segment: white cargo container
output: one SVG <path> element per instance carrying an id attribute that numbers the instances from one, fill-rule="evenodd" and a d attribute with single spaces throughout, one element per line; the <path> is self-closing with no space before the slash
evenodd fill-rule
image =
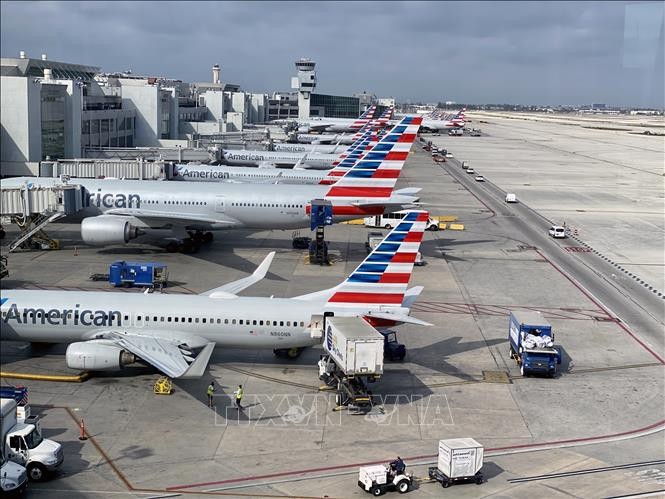
<path id="1" fill-rule="evenodd" d="M 333 360 L 345 375 L 358 375 L 362 374 L 375 375 L 383 374 L 384 336 L 361 317 L 329 317 L 326 321 L 325 338 L 323 344 L 324 348 L 330 355 Z"/>
<path id="2" fill-rule="evenodd" d="M 484 447 L 472 438 L 459 438 L 455 439 L 439 440 L 438 460 L 437 464 L 440 471 L 449 478 L 453 479 L 467 477 L 472 477 L 478 473 L 483 465 Z"/>

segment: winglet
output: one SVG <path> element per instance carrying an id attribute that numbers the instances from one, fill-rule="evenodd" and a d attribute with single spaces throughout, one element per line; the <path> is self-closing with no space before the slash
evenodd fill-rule
<path id="1" fill-rule="evenodd" d="M 199 353 L 193 363 L 190 364 L 187 370 L 179 379 L 190 379 L 202 377 L 204 373 L 215 346 L 215 342 L 209 342 Z"/>
<path id="2" fill-rule="evenodd" d="M 255 270 L 251 275 L 207 291 L 199 294 L 213 298 L 228 298 L 232 297 L 237 293 L 243 290 L 261 280 L 265 277 L 275 255 L 275 251 L 269 253 L 260 265 Z"/>

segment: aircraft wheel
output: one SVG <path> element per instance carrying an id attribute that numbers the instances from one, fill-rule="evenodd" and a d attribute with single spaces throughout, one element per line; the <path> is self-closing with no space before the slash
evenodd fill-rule
<path id="1" fill-rule="evenodd" d="M 203 240 L 205 243 L 209 243 L 213 241 L 214 240 L 214 236 L 212 232 L 205 232 L 205 233 L 203 236 Z"/>
<path id="2" fill-rule="evenodd" d="M 186 239 L 183 241 L 183 245 L 182 249 L 183 253 L 193 253 L 195 250 L 194 242 L 190 239 Z"/>
<path id="3" fill-rule="evenodd" d="M 304 349 L 297 347 L 296 347 L 289 349 L 286 353 L 288 358 L 293 359 L 298 358 L 301 354 L 303 350 Z"/>
<path id="4" fill-rule="evenodd" d="M 389 230 L 392 229 L 392 225 L 390 224 L 386 224 L 385 223 L 384 228 Z"/>
<path id="5" fill-rule="evenodd" d="M 179 244 L 175 241 L 170 241 L 166 246 L 166 251 L 170 253 L 176 253 L 179 249 Z"/>

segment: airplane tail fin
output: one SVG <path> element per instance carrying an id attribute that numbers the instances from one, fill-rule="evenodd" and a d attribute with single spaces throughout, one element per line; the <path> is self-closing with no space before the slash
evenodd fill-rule
<path id="1" fill-rule="evenodd" d="M 422 117 L 405 117 L 399 124 L 395 126 L 377 142 L 372 144 L 370 148 L 362 153 L 362 157 L 354 161 L 352 165 L 337 182 L 333 184 L 326 195 L 326 199 L 333 200 L 345 199 L 352 201 L 362 198 L 389 198 L 394 190 L 395 185 L 417 135 L 418 130 L 422 121 Z"/>
<path id="2" fill-rule="evenodd" d="M 373 105 L 368 109 L 357 119 L 352 123 L 351 128 L 356 130 L 361 128 L 371 120 L 373 119 L 377 108 L 377 106 Z"/>
<path id="3" fill-rule="evenodd" d="M 420 292 L 421 288 L 415 288 L 416 293 L 407 291 L 408 283 L 410 279 L 429 216 L 427 211 L 409 211 L 401 221 L 365 259 L 344 282 L 333 288 L 327 303 L 336 307 L 403 307 L 403 303 L 409 304 L 416 299 L 411 296 Z"/>

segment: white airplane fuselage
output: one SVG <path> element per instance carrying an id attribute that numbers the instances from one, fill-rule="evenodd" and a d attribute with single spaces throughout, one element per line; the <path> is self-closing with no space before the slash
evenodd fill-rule
<path id="1" fill-rule="evenodd" d="M 309 205 L 313 199 L 325 198 L 330 186 L 308 185 L 222 183 L 202 182 L 198 183 L 164 182 L 133 180 L 89 179 L 73 179 L 68 183 L 81 185 L 84 189 L 82 210 L 62 220 L 73 221 L 131 209 L 132 215 L 117 215 L 126 219 L 134 226 L 145 229 L 158 229 L 173 223 L 184 226 L 189 230 L 213 230 L 235 228 L 246 228 L 266 230 L 307 228 L 310 223 Z M 332 202 L 335 221 L 342 221 L 385 212 L 378 199 L 377 205 L 357 206 L 352 198 L 326 198 Z M 37 186 L 52 186 L 59 183 L 59 179 L 46 177 L 20 177 L 3 180 L 3 186 L 22 185 L 26 181 Z M 391 212 L 408 207 L 408 199 L 393 195 L 394 200 L 404 203 L 404 207 L 391 207 Z M 207 221 L 195 221 L 202 218 Z M 161 218 L 156 214 L 164 214 Z"/>
<path id="2" fill-rule="evenodd" d="M 251 183 L 274 182 L 281 184 L 302 184 L 313 185 L 318 184 L 328 173 L 324 171 L 300 170 L 268 168 L 197 165 L 175 164 L 173 169 L 174 174 L 172 180 L 179 181 L 204 182 L 238 182 Z"/>
<path id="3" fill-rule="evenodd" d="M 222 346 L 236 347 L 285 348 L 310 346 L 321 342 L 310 337 L 310 325 L 313 315 L 322 314 L 326 303 L 319 301 L 308 301 L 283 298 L 234 297 L 228 298 L 212 298 L 200 295 L 123 293 L 26 290 L 5 290 L 3 294 L 1 340 L 58 343 L 68 343 L 99 338 L 104 332 L 130 330 L 135 332 L 159 330 L 163 334 L 195 335 Z"/>
<path id="4" fill-rule="evenodd" d="M 308 143 L 304 144 L 298 143 L 275 143 L 273 147 L 275 151 L 302 153 L 315 152 L 323 154 L 341 154 L 347 151 L 348 147 L 347 145 L 325 144 L 312 144 Z"/>
<path id="5" fill-rule="evenodd" d="M 260 166 L 271 163 L 280 166 L 293 166 L 300 162 L 305 167 L 316 169 L 330 169 L 334 161 L 338 158 L 338 154 L 327 154 L 313 153 L 307 154 L 298 152 L 276 151 L 242 150 L 224 150 L 222 153 L 222 160 L 225 164 L 235 166 Z"/>

